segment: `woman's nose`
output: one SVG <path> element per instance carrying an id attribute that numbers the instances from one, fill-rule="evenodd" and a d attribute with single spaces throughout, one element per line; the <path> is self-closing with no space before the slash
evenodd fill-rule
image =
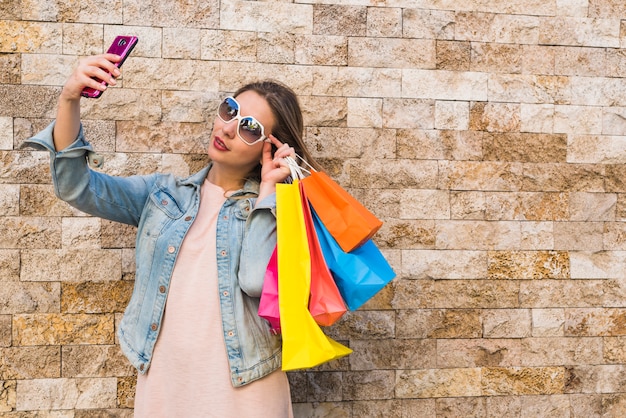
<path id="1" fill-rule="evenodd" d="M 235 118 L 227 123 L 224 123 L 224 125 L 222 129 L 222 132 L 231 138 L 234 138 L 236 134 L 237 126 L 238 121 Z"/>

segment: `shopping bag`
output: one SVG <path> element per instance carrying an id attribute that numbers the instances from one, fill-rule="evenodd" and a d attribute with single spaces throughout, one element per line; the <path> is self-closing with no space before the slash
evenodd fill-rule
<path id="1" fill-rule="evenodd" d="M 324 259 L 314 226 L 310 208 L 302 183 L 303 182 L 299 182 L 300 194 L 306 230 L 311 263 L 311 283 L 310 288 L 309 311 L 318 324 L 324 326 L 329 326 L 333 324 L 344 315 L 347 309 L 340 292 Z"/>
<path id="2" fill-rule="evenodd" d="M 260 316 L 268 321 L 271 327 L 270 331 L 275 335 L 280 334 L 280 321 L 278 295 L 278 276 L 277 253 L 276 247 L 271 256 L 266 269 L 262 291 L 260 298 L 258 313 Z"/>
<path id="3" fill-rule="evenodd" d="M 344 251 L 349 252 L 361 245 L 373 236 L 383 224 L 380 220 L 326 174 L 320 171 L 312 171 L 310 175 L 302 179 L 308 199 L 322 222 Z"/>
<path id="4" fill-rule="evenodd" d="M 372 240 L 368 240 L 363 244 L 350 252 L 345 252 L 334 239 L 318 216 L 315 210 L 312 210 L 313 219 L 318 238 L 325 260 L 335 279 L 336 283 L 349 310 L 356 310 L 375 295 L 395 277 L 395 273 Z"/>
<path id="5" fill-rule="evenodd" d="M 311 275 L 310 255 L 299 189 L 299 181 L 295 180 L 292 184 L 276 184 L 278 286 L 282 340 L 282 369 L 286 371 L 309 368 L 346 355 L 353 351 L 333 340 L 325 335 L 308 310 Z"/>

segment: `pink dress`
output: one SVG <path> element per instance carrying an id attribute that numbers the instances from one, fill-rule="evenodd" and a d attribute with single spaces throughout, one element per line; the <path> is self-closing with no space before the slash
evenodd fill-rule
<path id="1" fill-rule="evenodd" d="M 151 365 L 146 375 L 138 374 L 135 401 L 135 417 L 158 418 L 199 417 L 293 418 L 289 385 L 286 374 L 279 370 L 264 378 L 239 388 L 232 387 L 221 323 L 217 281 L 216 252 L 216 222 L 219 211 L 225 200 L 223 189 L 205 180 L 201 192 L 201 200 L 199 213 L 183 242 L 173 273 L 161 330 L 154 351 Z"/>

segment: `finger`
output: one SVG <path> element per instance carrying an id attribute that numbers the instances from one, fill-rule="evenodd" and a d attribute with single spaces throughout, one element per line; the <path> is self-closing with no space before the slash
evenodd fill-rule
<path id="1" fill-rule="evenodd" d="M 272 152 L 272 148 L 271 143 L 267 142 L 263 142 L 262 157 L 262 165 L 271 163 L 273 159 Z"/>
<path id="2" fill-rule="evenodd" d="M 284 144 L 280 141 L 274 136 L 271 133 L 268 138 L 272 144 L 276 146 L 278 148 L 282 147 Z"/>

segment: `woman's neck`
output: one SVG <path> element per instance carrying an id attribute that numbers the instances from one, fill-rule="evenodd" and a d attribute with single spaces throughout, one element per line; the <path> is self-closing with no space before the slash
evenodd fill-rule
<path id="1" fill-rule="evenodd" d="M 213 165 L 209 171 L 207 176 L 207 180 L 211 182 L 211 183 L 220 187 L 227 192 L 232 191 L 240 190 L 244 186 L 245 182 L 245 177 L 240 173 L 228 172 Z"/>

